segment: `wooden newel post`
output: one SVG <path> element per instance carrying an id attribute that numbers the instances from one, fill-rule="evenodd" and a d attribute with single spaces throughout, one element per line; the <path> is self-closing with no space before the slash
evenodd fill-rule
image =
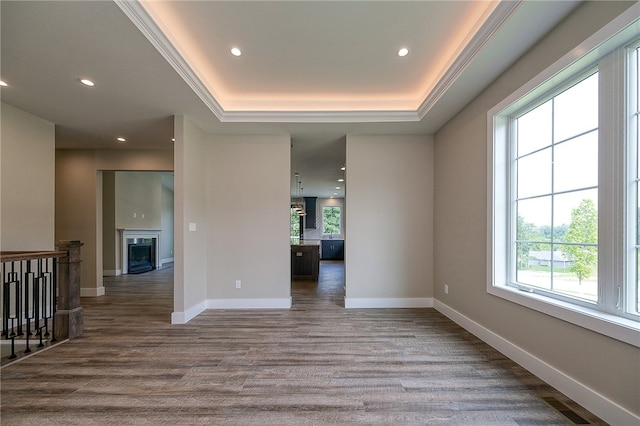
<path id="1" fill-rule="evenodd" d="M 84 322 L 83 309 L 80 305 L 81 267 L 81 247 L 83 243 L 77 240 L 61 240 L 56 244 L 58 251 L 66 251 L 68 255 L 58 258 L 58 289 L 57 308 L 55 316 L 56 325 L 55 330 L 56 340 L 72 339 L 82 335 Z"/>

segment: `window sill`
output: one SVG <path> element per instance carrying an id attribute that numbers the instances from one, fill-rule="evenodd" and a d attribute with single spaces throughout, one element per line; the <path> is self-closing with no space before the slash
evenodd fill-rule
<path id="1" fill-rule="evenodd" d="M 527 293 L 514 288 L 502 285 L 495 286 L 489 285 L 487 291 L 488 293 L 573 324 L 640 348 L 640 323 L 632 320 L 564 302 L 534 293 Z"/>

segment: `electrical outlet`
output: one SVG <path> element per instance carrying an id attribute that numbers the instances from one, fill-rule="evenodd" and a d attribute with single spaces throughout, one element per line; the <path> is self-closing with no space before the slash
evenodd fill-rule
<path id="1" fill-rule="evenodd" d="M 444 287 L 444 293 L 447 294 L 448 294 L 449 290 L 449 288 L 447 284 L 445 284 Z"/>
<path id="2" fill-rule="evenodd" d="M 235 284 L 236 289 L 240 289 L 241 287 L 241 280 L 237 280 L 236 279 Z"/>

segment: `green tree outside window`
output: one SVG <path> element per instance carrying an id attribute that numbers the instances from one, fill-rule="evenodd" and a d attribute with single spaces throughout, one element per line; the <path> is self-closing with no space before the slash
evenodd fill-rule
<path id="1" fill-rule="evenodd" d="M 341 234 L 341 207 L 330 206 L 332 207 L 323 207 L 323 234 Z"/>
<path id="2" fill-rule="evenodd" d="M 581 285 L 583 279 L 589 278 L 593 274 L 597 264 L 598 216 L 594 201 L 588 199 L 584 199 L 577 208 L 573 209 L 572 214 L 572 219 L 567 233 L 565 236 L 565 242 L 572 244 L 562 246 L 562 251 L 573 263 L 570 269 L 577 277 Z"/>
<path id="3" fill-rule="evenodd" d="M 298 213 L 295 209 L 291 208 L 290 211 L 290 234 L 291 242 L 295 242 L 299 241 L 300 235 L 300 225 L 301 221 Z"/>

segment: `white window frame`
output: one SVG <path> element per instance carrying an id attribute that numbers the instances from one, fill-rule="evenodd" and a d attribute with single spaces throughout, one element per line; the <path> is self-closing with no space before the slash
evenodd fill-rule
<path id="1" fill-rule="evenodd" d="M 628 100 L 629 110 L 627 116 L 629 121 L 627 140 L 629 141 L 627 149 L 627 161 L 626 166 L 632 183 L 628 187 L 626 197 L 628 201 L 626 211 L 627 215 L 626 225 L 628 230 L 626 244 L 629 249 L 627 253 L 625 273 L 625 280 L 630 281 L 635 280 L 636 286 L 629 285 L 624 289 L 626 293 L 622 293 L 623 289 L 620 290 L 618 303 L 623 303 L 625 311 L 630 311 L 638 308 L 639 289 L 637 288 L 638 272 L 638 258 L 636 247 L 640 243 L 637 239 L 638 231 L 638 191 L 640 184 L 640 170 L 638 170 L 639 157 L 638 146 L 640 130 L 640 91 L 637 85 L 639 80 L 640 70 L 640 41 L 628 46 L 627 58 L 630 58 L 627 71 L 629 86 L 629 92 L 636 95 Z"/>
<path id="2" fill-rule="evenodd" d="M 624 247 L 629 247 L 629 238 L 625 232 L 629 227 L 631 206 L 628 195 L 630 185 L 624 185 L 631 172 L 625 151 L 630 130 L 625 126 L 627 105 L 619 99 L 625 99 L 625 79 L 609 77 L 613 75 L 628 74 L 625 58 L 629 56 L 626 48 L 640 33 L 640 5 L 636 4 L 493 108 L 487 112 L 488 168 L 488 203 L 487 292 L 491 294 L 633 345 L 640 348 L 640 323 L 632 316 L 624 314 L 618 302 L 620 283 L 629 278 L 629 257 L 624 251 Z M 525 292 L 511 281 L 509 263 L 512 230 L 510 217 L 511 187 L 509 148 L 511 115 L 552 97 L 559 89 L 596 66 L 600 75 L 599 99 L 601 103 L 616 105 L 616 108 L 599 108 L 599 138 L 612 141 L 613 151 L 599 147 L 599 186 L 598 209 L 600 217 L 610 217 L 605 231 L 599 225 L 599 306 L 594 307 L 542 294 Z M 622 220 L 613 219 L 621 211 L 625 212 Z"/>

